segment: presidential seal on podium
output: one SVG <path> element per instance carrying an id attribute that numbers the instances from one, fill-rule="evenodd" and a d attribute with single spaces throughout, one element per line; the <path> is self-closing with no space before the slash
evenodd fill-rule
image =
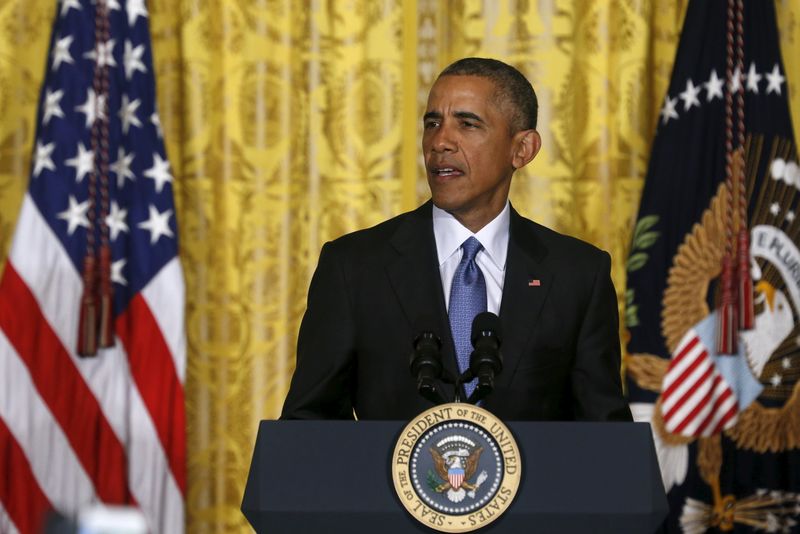
<path id="1" fill-rule="evenodd" d="M 398 438 L 393 454 L 391 471 L 396 493 L 401 503 L 413 517 L 430 528 L 443 532 L 457 533 L 474 531 L 494 521 L 509 508 L 518 490 L 521 473 L 521 460 L 518 446 L 509 429 L 496 417 L 485 409 L 466 403 L 450 403 L 437 406 L 424 412 L 408 423 Z"/>

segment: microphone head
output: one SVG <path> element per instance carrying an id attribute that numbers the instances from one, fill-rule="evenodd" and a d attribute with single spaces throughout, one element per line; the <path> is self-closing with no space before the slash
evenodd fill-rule
<path id="1" fill-rule="evenodd" d="M 413 330 L 414 334 L 413 347 L 417 348 L 420 341 L 424 339 L 427 340 L 433 340 L 437 346 L 437 348 L 441 348 L 441 340 L 438 331 L 436 318 L 431 314 L 424 314 L 417 317 L 414 323 Z"/>
<path id="2" fill-rule="evenodd" d="M 441 358 L 441 342 L 436 327 L 435 329 L 436 321 L 432 315 L 425 314 L 418 317 L 414 324 L 414 328 L 415 336 L 412 343 L 413 349 L 410 356 L 409 363 L 411 373 L 413 377 L 418 377 L 422 374 L 426 377 L 435 379 L 441 376 L 443 369 Z"/>
<path id="3" fill-rule="evenodd" d="M 473 346 L 479 338 L 490 336 L 495 338 L 499 347 L 502 341 L 502 335 L 500 319 L 496 314 L 487 311 L 479 314 L 475 317 L 472 324 L 471 339 Z"/>

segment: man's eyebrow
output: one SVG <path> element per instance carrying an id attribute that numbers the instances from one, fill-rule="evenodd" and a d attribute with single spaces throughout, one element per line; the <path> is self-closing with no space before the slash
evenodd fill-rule
<path id="1" fill-rule="evenodd" d="M 469 119 L 477 121 L 481 123 L 486 123 L 481 117 L 474 113 L 466 111 L 454 111 L 454 116 L 460 119 Z"/>
<path id="2" fill-rule="evenodd" d="M 481 124 L 486 122 L 478 115 L 472 112 L 466 111 L 457 111 L 452 114 L 457 118 L 462 119 L 468 119 L 480 122 Z M 442 114 L 437 111 L 432 111 L 424 114 L 423 119 L 425 121 L 429 119 L 442 119 Z"/>

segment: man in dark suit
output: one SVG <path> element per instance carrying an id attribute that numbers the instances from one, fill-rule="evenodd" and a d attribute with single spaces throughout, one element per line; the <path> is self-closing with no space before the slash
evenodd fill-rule
<path id="1" fill-rule="evenodd" d="M 454 376 L 464 369 L 464 334 L 454 317 L 478 291 L 482 309 L 498 313 L 501 321 L 504 367 L 483 407 L 506 420 L 632 420 L 621 389 L 617 307 L 608 254 L 582 241 L 556 233 L 521 216 L 507 202 L 513 172 L 534 159 L 542 143 L 536 129 L 537 103 L 532 86 L 516 69 L 494 59 L 468 58 L 456 62 L 442 72 L 430 91 L 424 122 L 423 150 L 432 199 L 415 210 L 398 216 L 375 227 L 349 234 L 324 245 L 310 286 L 307 309 L 299 333 L 296 368 L 281 418 L 409 419 L 432 405 L 417 393 L 416 381 L 409 371 L 409 357 L 419 317 L 431 317 L 442 341 L 443 366 Z"/>

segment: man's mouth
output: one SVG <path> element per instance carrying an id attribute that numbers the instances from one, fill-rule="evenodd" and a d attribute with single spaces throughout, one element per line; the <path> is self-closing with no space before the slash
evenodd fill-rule
<path id="1" fill-rule="evenodd" d="M 430 173 L 435 176 L 440 177 L 455 177 L 460 176 L 464 174 L 461 170 L 455 167 L 449 166 L 443 166 L 439 167 L 434 167 L 430 169 Z"/>

